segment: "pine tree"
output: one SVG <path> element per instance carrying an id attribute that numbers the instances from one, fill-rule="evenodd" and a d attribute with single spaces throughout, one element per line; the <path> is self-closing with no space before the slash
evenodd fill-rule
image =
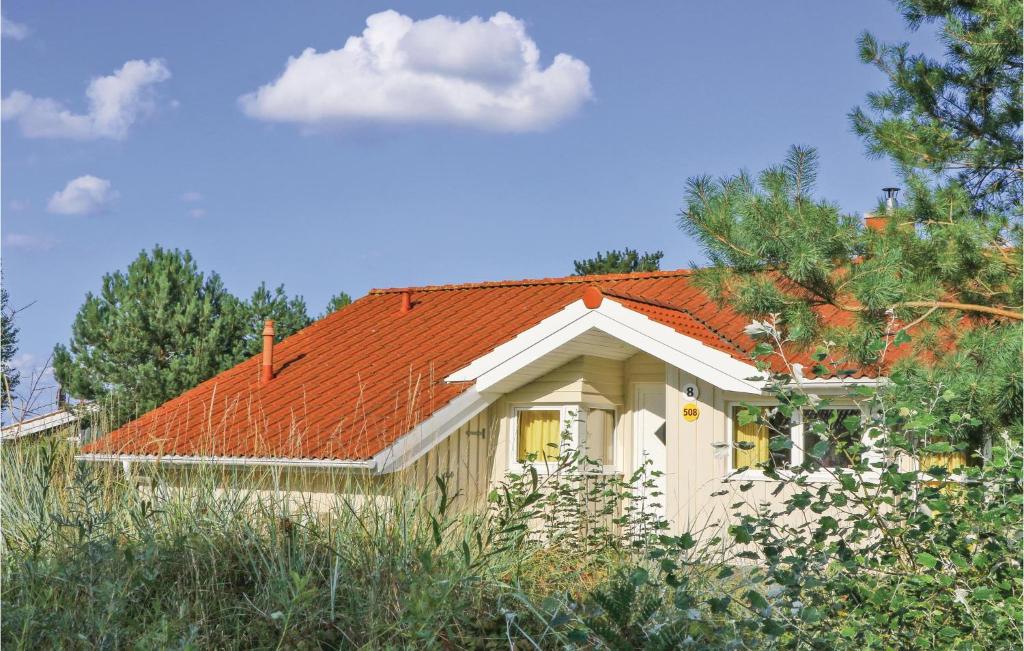
<path id="1" fill-rule="evenodd" d="M 352 300 L 351 296 L 344 292 L 339 292 L 339 293 L 331 297 L 327 304 L 325 312 L 318 318 L 321 318 L 351 304 Z"/>
<path id="2" fill-rule="evenodd" d="M 574 261 L 574 275 L 580 276 L 639 272 L 644 271 L 654 271 L 660 269 L 660 261 L 664 254 L 660 251 L 639 253 L 635 250 L 627 247 L 623 250 L 611 250 L 604 253 L 598 252 L 594 258 Z"/>
<path id="3" fill-rule="evenodd" d="M 7 410 L 11 407 L 13 392 L 20 382 L 20 374 L 12 365 L 17 349 L 19 328 L 15 325 L 13 308 L 9 306 L 9 294 L 5 287 L 0 286 L 0 354 L 2 354 L 2 374 L 0 374 L 0 409 Z"/>
<path id="4" fill-rule="evenodd" d="M 289 298 L 282 284 L 272 291 L 268 290 L 265 283 L 261 283 L 244 307 L 246 317 L 245 356 L 254 355 L 262 351 L 262 330 L 265 320 L 270 319 L 274 320 L 275 332 L 275 340 L 279 341 L 309 325 L 312 321 L 308 314 L 304 299 L 300 296 Z"/>
<path id="5" fill-rule="evenodd" d="M 908 53 L 908 44 L 883 44 L 866 31 L 858 41 L 862 60 L 877 67 L 890 80 L 888 89 L 867 95 L 868 112 L 858 107 L 849 115 L 855 131 L 863 137 L 870 155 L 890 158 L 907 174 L 937 174 L 955 178 L 975 201 L 977 210 L 1011 211 L 1018 214 L 1022 198 L 1021 91 L 1023 4 L 1018 0 L 899 0 L 897 4 L 911 30 L 940 21 L 946 56 L 942 61 Z"/>
<path id="6" fill-rule="evenodd" d="M 878 46 L 870 36 L 862 37 L 862 55 L 890 73 L 890 89 L 869 96 L 869 103 L 880 117 L 874 121 L 859 109 L 851 115 L 855 129 L 863 135 L 870 154 L 889 156 L 902 174 L 909 200 L 888 212 L 880 202 L 875 212 L 889 217 L 883 230 L 868 229 L 856 216 L 842 213 L 837 205 L 813 196 L 818 157 L 812 148 L 794 147 L 784 163 L 766 170 L 755 178 L 743 173 L 719 181 L 705 176 L 690 179 L 680 225 L 700 242 L 711 264 L 695 278 L 716 299 L 757 320 L 776 314 L 785 336 L 798 346 L 836 341 L 836 352 L 864 365 L 876 361 L 884 342 L 902 342 L 911 328 L 917 353 L 893 371 L 906 394 L 940 385 L 959 398 L 946 404 L 978 418 L 974 435 L 1021 426 L 1021 356 L 1022 284 L 1020 205 L 1020 125 L 1008 126 L 1007 110 L 1020 119 L 1020 2 L 900 1 L 912 29 L 926 20 L 945 19 L 946 60 L 939 62 L 908 56 L 905 47 Z M 842 328 L 825 328 L 821 310 L 836 310 L 850 314 L 852 322 Z M 1008 45 L 985 40 L 1008 37 Z M 1012 23 L 1015 34 L 1007 37 L 1006 25 Z"/>
<path id="7" fill-rule="evenodd" d="M 217 273 L 203 275 L 190 253 L 156 247 L 150 252 L 142 252 L 125 270 L 104 275 L 99 295 L 88 294 L 73 323 L 69 346 L 58 345 L 54 352 L 54 372 L 59 382 L 76 398 L 105 401 L 115 424 L 152 408 L 257 352 L 264 318 L 274 318 L 281 338 L 309 323 L 302 298 L 288 299 L 282 287 L 271 292 L 262 284 L 247 303 L 228 293 Z"/>

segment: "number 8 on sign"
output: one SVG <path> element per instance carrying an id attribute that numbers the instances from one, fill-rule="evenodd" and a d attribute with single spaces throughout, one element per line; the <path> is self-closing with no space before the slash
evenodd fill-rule
<path id="1" fill-rule="evenodd" d="M 688 400 L 697 400 L 699 397 L 699 392 L 698 387 L 692 383 L 688 383 L 682 386 L 682 390 L 684 397 Z"/>

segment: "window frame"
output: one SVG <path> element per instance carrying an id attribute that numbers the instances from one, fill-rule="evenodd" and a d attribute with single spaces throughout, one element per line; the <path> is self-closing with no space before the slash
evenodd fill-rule
<path id="1" fill-rule="evenodd" d="M 777 406 L 779 402 L 765 399 L 753 399 L 751 400 L 730 400 L 725 403 L 726 429 L 726 440 L 728 445 L 726 481 L 776 481 L 766 476 L 763 469 L 751 467 L 738 473 L 733 461 L 735 422 L 733 416 L 734 408 L 748 406 L 763 408 Z M 850 400 L 835 400 L 825 406 L 800 408 L 795 411 L 790 428 L 790 439 L 793 445 L 790 449 L 790 466 L 799 466 L 805 462 L 804 443 L 804 411 L 841 411 L 859 410 L 863 419 L 869 416 L 864 406 Z M 848 468 L 836 467 L 823 467 L 807 474 L 807 481 L 814 483 L 836 482 L 838 473 L 851 472 Z M 875 460 L 879 458 L 878 453 L 871 441 L 868 427 L 863 432 L 861 442 L 866 448 L 861 459 Z M 780 477 L 789 478 L 793 477 L 793 472 L 787 468 L 777 470 Z"/>
<path id="2" fill-rule="evenodd" d="M 582 418 L 578 418 L 576 437 L 576 446 L 582 445 L 582 434 L 585 433 L 587 420 L 591 410 L 612 411 L 613 417 L 611 432 L 612 438 L 612 461 L 602 459 L 602 474 L 616 474 L 620 473 L 621 442 L 622 438 L 621 427 L 621 413 L 618 406 L 594 405 L 584 405 L 578 406 L 587 412 Z"/>
<path id="3" fill-rule="evenodd" d="M 735 481 L 762 480 L 769 480 L 762 469 L 758 467 L 749 467 L 739 472 L 734 463 L 735 438 L 736 420 L 733 415 L 736 408 L 741 408 L 748 406 L 759 408 L 769 408 L 778 406 L 778 402 L 768 399 L 754 399 L 752 400 L 735 400 L 726 402 L 726 438 L 728 445 L 728 452 L 726 461 L 727 467 L 727 479 Z M 799 465 L 793 463 L 795 449 L 798 444 L 795 433 L 796 427 L 791 423 L 790 430 L 790 439 L 793 443 L 793 448 L 790 448 L 790 465 Z M 787 469 L 778 469 L 779 476 L 791 476 L 791 472 Z"/>
<path id="4" fill-rule="evenodd" d="M 613 411 L 613 424 L 611 432 L 613 439 L 612 449 L 614 458 L 610 464 L 604 459 L 600 470 L 605 474 L 615 474 L 619 472 L 618 466 L 621 454 L 620 448 L 621 436 L 621 411 L 618 406 L 598 405 L 589 405 L 585 403 L 523 403 L 510 405 L 508 454 L 509 468 L 515 472 L 522 472 L 532 467 L 542 474 L 546 474 L 554 464 L 550 461 L 539 460 L 532 462 L 521 462 L 518 458 L 519 436 L 519 414 L 526 411 L 559 411 L 560 434 L 564 432 L 565 425 L 568 421 L 570 438 L 561 442 L 559 453 L 567 449 L 579 449 L 585 433 L 587 412 L 593 409 Z"/>
<path id="5" fill-rule="evenodd" d="M 855 404 L 830 404 L 823 407 L 805 408 L 799 409 L 796 426 L 799 430 L 799 448 L 795 445 L 793 449 L 793 458 L 799 457 L 799 462 L 792 465 L 799 465 L 805 461 L 804 439 L 806 433 L 804 415 L 804 411 L 860 411 L 862 424 L 866 415 L 864 409 Z M 865 433 L 862 434 L 861 443 L 869 449 L 862 453 L 862 460 L 874 449 Z M 849 470 L 840 466 L 823 466 L 821 470 L 816 471 L 812 474 L 827 473 L 829 469 L 834 472 Z"/>

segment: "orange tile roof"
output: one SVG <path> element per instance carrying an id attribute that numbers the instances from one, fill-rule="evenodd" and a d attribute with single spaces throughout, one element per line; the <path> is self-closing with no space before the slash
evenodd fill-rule
<path id="1" fill-rule="evenodd" d="M 371 290 L 369 294 L 275 345 L 275 377 L 269 384 L 259 385 L 260 357 L 244 361 L 85 447 L 84 452 L 158 455 L 256 457 L 350 460 L 369 459 L 470 387 L 471 383 L 444 383 L 445 377 L 579 299 L 586 286 L 597 286 L 609 298 L 720 351 L 745 361 L 754 343 L 742 330 L 750 320 L 718 305 L 689 281 L 689 270 Z M 412 292 L 412 310 L 400 314 L 401 292 Z"/>

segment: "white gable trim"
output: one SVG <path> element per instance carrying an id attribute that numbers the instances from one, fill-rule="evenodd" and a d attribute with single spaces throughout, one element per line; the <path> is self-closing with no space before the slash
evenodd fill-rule
<path id="1" fill-rule="evenodd" d="M 405 469 L 487 407 L 500 396 L 494 394 L 486 395 L 481 393 L 475 387 L 471 387 L 458 396 L 372 458 L 371 463 L 376 473 L 383 474 Z"/>
<path id="2" fill-rule="evenodd" d="M 755 394 L 760 392 L 763 385 L 762 374 L 755 367 L 672 329 L 605 297 L 597 309 L 587 309 L 581 299 L 446 378 L 448 382 L 474 381 L 477 392 L 485 392 L 502 379 L 532 363 L 590 329 L 598 329 L 726 391 Z"/>
<path id="3" fill-rule="evenodd" d="M 445 382 L 475 381 L 482 375 L 526 349 L 558 333 L 593 311 L 584 306 L 582 299 L 574 302 L 532 327 L 520 333 L 507 342 L 496 347 L 489 353 L 475 360 L 468 365 L 445 378 Z"/>

